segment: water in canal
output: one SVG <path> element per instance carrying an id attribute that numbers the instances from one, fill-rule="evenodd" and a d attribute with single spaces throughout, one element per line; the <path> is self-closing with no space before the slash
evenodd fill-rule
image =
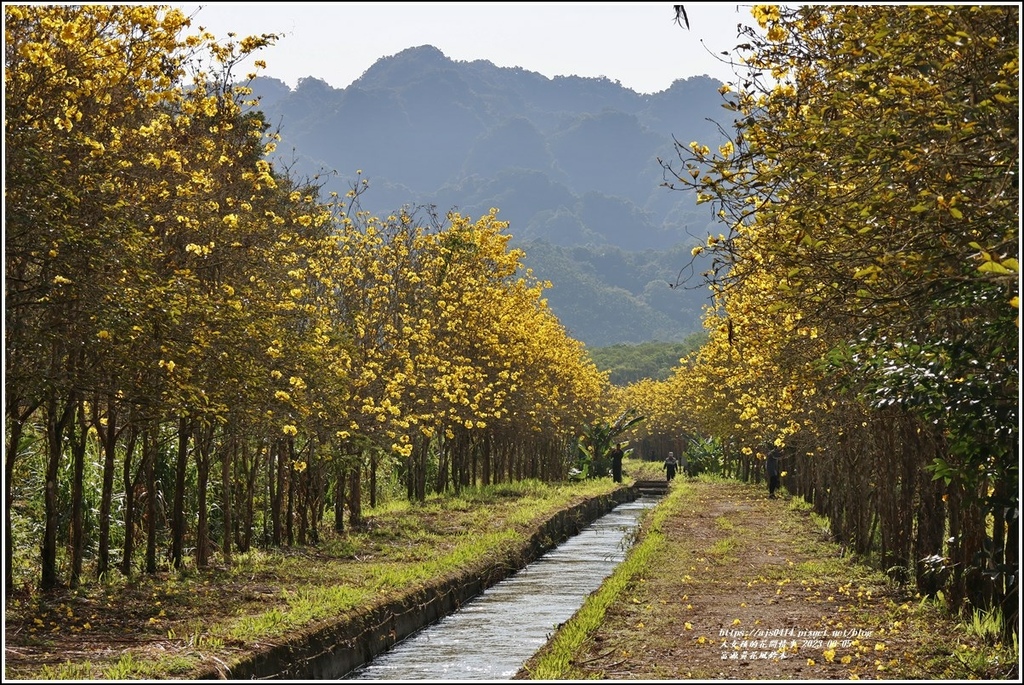
<path id="1" fill-rule="evenodd" d="M 658 497 L 645 495 L 632 502 L 623 503 L 520 571 L 495 585 L 464 605 L 458 612 L 440 620 L 407 638 L 343 678 L 359 680 L 509 680 L 530 657 L 545 644 L 557 625 L 567 620 L 625 557 L 642 514 L 657 503 Z"/>

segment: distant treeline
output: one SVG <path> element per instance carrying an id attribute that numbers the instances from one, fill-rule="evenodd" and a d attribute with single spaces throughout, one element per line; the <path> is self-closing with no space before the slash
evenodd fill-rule
<path id="1" fill-rule="evenodd" d="M 707 340 L 707 333 L 694 333 L 681 342 L 652 342 L 637 344 L 617 344 L 588 350 L 591 358 L 600 371 L 610 371 L 609 380 L 613 385 L 624 386 L 644 379 L 657 380 L 665 380 L 670 376 L 672 369 L 680 365 L 681 359 L 698 350 Z"/>

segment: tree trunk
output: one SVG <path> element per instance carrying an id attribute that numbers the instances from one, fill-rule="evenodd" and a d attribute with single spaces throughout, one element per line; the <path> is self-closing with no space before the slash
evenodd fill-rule
<path id="1" fill-rule="evenodd" d="M 121 569 L 124 576 L 130 578 L 132 569 L 132 559 L 134 552 L 134 517 L 136 484 L 132 477 L 131 471 L 134 452 L 139 432 L 137 426 L 131 425 L 128 440 L 126 447 L 122 474 L 125 492 L 124 513 L 124 538 Z M 145 454 L 145 445 L 142 450 Z"/>
<path id="2" fill-rule="evenodd" d="M 243 518 L 240 532 L 236 540 L 236 545 L 240 552 L 247 552 L 251 549 L 255 510 L 255 491 L 259 470 L 259 450 L 254 451 L 248 441 L 243 439 L 241 443 L 241 456 L 239 468 L 244 470 L 244 477 L 245 491 L 240 494 Z"/>
<path id="3" fill-rule="evenodd" d="M 175 477 L 175 488 L 172 507 L 172 540 L 171 559 L 174 569 L 182 569 L 184 548 L 186 534 L 185 507 L 185 498 L 188 452 L 188 444 L 191 432 L 189 420 L 183 417 L 179 419 Z"/>
<path id="4" fill-rule="evenodd" d="M 229 567 L 232 565 L 231 550 L 233 523 L 232 509 L 233 505 L 231 480 L 233 457 L 237 447 L 237 436 L 233 435 L 229 445 L 222 450 L 221 486 L 222 494 L 223 535 L 221 549 L 225 564 Z"/>
<path id="5" fill-rule="evenodd" d="M 59 520 L 59 505 L 57 480 L 60 462 L 63 452 L 63 438 L 75 403 L 70 399 L 61 409 L 56 398 L 52 398 L 47 402 L 46 429 L 48 456 L 45 473 L 44 496 L 44 532 L 41 553 L 41 575 L 40 588 L 48 591 L 59 586 L 59 580 L 57 570 L 57 532 Z"/>
<path id="6" fill-rule="evenodd" d="M 348 499 L 349 513 L 349 523 L 354 528 L 361 526 L 362 522 L 361 509 L 361 466 L 362 458 L 351 467 L 349 474 L 349 495 Z"/>
<path id="7" fill-rule="evenodd" d="M 946 512 L 942 496 L 944 487 L 941 480 L 932 481 L 922 479 L 917 512 L 917 531 L 915 543 L 916 571 L 916 588 L 925 596 L 933 597 L 941 590 L 944 580 L 938 564 L 927 561 L 940 559 L 944 551 Z"/>
<path id="8" fill-rule="evenodd" d="M 307 537 L 309 521 L 308 510 L 310 503 L 309 463 L 307 461 L 307 468 L 301 472 L 297 472 L 293 468 L 293 481 L 295 485 L 295 492 L 294 497 L 296 501 L 295 507 L 297 508 L 298 526 L 297 538 L 299 546 L 305 546 L 307 543 Z"/>
<path id="9" fill-rule="evenodd" d="M 146 503 L 146 529 L 147 541 L 145 561 L 146 573 L 154 575 L 157 571 L 157 516 L 158 512 L 157 501 L 157 491 L 155 473 L 156 460 L 159 447 L 158 442 L 158 428 L 155 424 L 149 431 L 149 438 L 144 444 L 144 464 Z"/>
<path id="10" fill-rule="evenodd" d="M 417 435 L 413 441 L 413 453 L 416 466 L 415 491 L 417 501 L 421 502 L 425 502 L 426 498 L 426 488 L 429 454 L 429 442 L 421 435 Z"/>
<path id="11" fill-rule="evenodd" d="M 293 528 L 295 500 L 295 485 L 296 473 L 293 465 L 295 460 L 294 443 L 292 439 L 288 439 L 288 456 L 286 469 L 288 486 L 287 490 L 286 513 L 285 521 L 287 546 L 291 548 L 294 544 Z"/>
<path id="12" fill-rule="evenodd" d="M 447 489 L 448 485 L 449 459 L 449 453 L 446 447 L 446 442 L 442 436 L 439 436 L 437 441 L 438 459 L 438 465 L 437 476 L 435 482 L 435 491 L 439 493 L 444 493 Z"/>
<path id="13" fill-rule="evenodd" d="M 13 590 L 13 530 L 12 519 L 14 466 L 18 452 L 25 422 L 35 411 L 40 403 L 35 403 L 27 407 L 22 411 L 13 397 L 8 397 L 6 402 L 7 406 L 7 415 L 10 419 L 10 432 L 5 453 L 5 478 L 4 485 L 5 519 L 5 536 L 4 540 L 5 552 L 5 595 L 9 595 Z"/>
<path id="14" fill-rule="evenodd" d="M 335 467 L 334 509 L 335 520 L 334 523 L 335 531 L 340 534 L 345 532 L 344 515 L 344 511 L 346 491 L 346 480 L 347 474 L 339 459 L 339 465 Z"/>
<path id="15" fill-rule="evenodd" d="M 272 542 L 274 546 L 281 547 L 283 538 L 282 521 L 283 497 L 285 473 L 285 463 L 284 446 L 282 440 L 275 440 L 273 450 L 271 454 L 270 473 L 272 529 Z"/>
<path id="16" fill-rule="evenodd" d="M 100 415 L 100 403 L 98 399 L 94 404 L 93 409 L 94 414 L 92 424 L 96 429 L 103 447 L 103 464 L 99 521 L 97 571 L 97 577 L 102 579 L 109 569 L 110 533 L 114 473 L 116 460 L 116 447 L 118 434 L 117 423 L 117 408 L 113 396 L 108 394 L 105 405 L 106 426 L 102 421 Z"/>
<path id="17" fill-rule="evenodd" d="M 488 455 L 482 455 L 481 464 L 481 485 L 486 486 L 499 480 L 496 474 L 492 474 L 492 463 Z M 478 442 L 474 441 L 474 446 L 472 449 L 475 459 L 477 454 L 480 453 Z"/>
<path id="18" fill-rule="evenodd" d="M 1012 640 L 1018 625 L 1019 611 L 1019 538 L 1020 534 L 1019 521 L 1019 505 L 1007 509 L 1006 526 L 1006 547 L 1004 555 L 1004 565 L 1003 578 L 1005 585 L 1002 608 L 1002 613 L 1004 620 L 1004 637 L 1008 642 Z M 1019 504 L 1019 495 L 1015 495 L 1015 504 Z"/>
<path id="19" fill-rule="evenodd" d="M 415 484 L 415 456 L 411 454 L 405 458 L 406 472 L 406 482 L 407 498 L 410 502 L 414 500 L 416 491 Z"/>
<path id="20" fill-rule="evenodd" d="M 326 506 L 326 465 L 319 457 L 314 464 L 311 457 L 310 465 L 306 472 L 306 496 L 308 515 L 308 527 L 307 531 L 308 541 L 315 546 L 320 543 L 319 532 Z"/>
<path id="21" fill-rule="evenodd" d="M 470 469 L 468 485 L 475 486 L 478 481 L 478 464 L 477 451 L 473 447 L 467 433 L 465 439 L 467 444 L 466 447 L 470 462 Z M 483 484 L 487 484 L 485 480 Z"/>
<path id="22" fill-rule="evenodd" d="M 71 564 L 69 582 L 71 589 L 80 586 L 85 545 L 84 534 L 84 465 L 88 434 L 88 428 L 84 400 L 79 396 L 76 400 L 77 431 L 73 426 L 70 434 L 73 463 L 73 471 L 71 501 L 71 518 L 69 536 Z"/>
<path id="23" fill-rule="evenodd" d="M 209 513 L 207 504 L 210 469 L 214 428 L 209 426 L 197 431 L 196 441 L 197 479 L 197 521 L 196 544 L 196 560 L 198 568 L 208 568 L 211 554 L 209 527 Z"/>
<path id="24" fill-rule="evenodd" d="M 370 486 L 369 501 L 370 507 L 373 508 L 377 506 L 377 473 L 379 464 L 377 452 L 373 452 L 370 457 L 370 470 L 369 475 L 370 479 L 369 488 Z"/>
<path id="25" fill-rule="evenodd" d="M 445 448 L 449 455 L 452 478 L 453 490 L 457 495 L 461 492 L 464 485 L 465 473 L 465 456 L 462 451 L 461 446 L 461 441 L 458 433 L 455 433 L 451 439 L 444 438 L 445 444 Z"/>

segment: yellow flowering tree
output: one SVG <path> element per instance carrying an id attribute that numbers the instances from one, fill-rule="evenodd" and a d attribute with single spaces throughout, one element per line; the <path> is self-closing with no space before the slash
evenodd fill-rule
<path id="1" fill-rule="evenodd" d="M 157 479 L 163 436 L 173 435 L 176 443 L 171 490 L 172 560 L 183 562 L 187 489 L 198 498 L 197 556 L 202 565 L 209 556 L 207 485 L 214 463 L 220 459 L 222 512 L 232 513 L 233 453 L 254 454 L 253 435 L 275 430 L 282 437 L 344 393 L 345 337 L 332 315 L 323 272 L 308 269 L 328 246 L 329 217 L 262 160 L 275 142 L 258 116 L 243 112 L 247 89 L 233 84 L 232 69 L 241 59 L 274 39 L 271 35 L 220 44 L 206 32 L 182 37 L 190 23 L 179 11 L 157 6 L 5 6 L 8 177 L 6 250 L 7 420 L 12 429 L 6 467 L 13 477 L 23 427 L 40 406 L 47 442 L 42 586 L 55 586 L 59 501 L 64 435 L 71 439 L 71 582 L 77 582 L 83 545 L 84 454 L 93 428 L 104 452 L 99 571 L 105 571 L 115 476 L 124 488 L 124 572 L 132 570 L 136 521 L 146 521 L 146 569 L 155 571 Z M 220 522 L 224 553 L 229 554 L 230 518 Z M 143 493 L 149 511 L 135 511 L 134 493 Z M 114 472 L 120 440 L 125 440 L 121 473 Z M 142 462 L 132 463 L 137 446 L 142 445 Z"/>
<path id="2" fill-rule="evenodd" d="M 1017 471 L 1018 203 L 1019 13 L 1009 6 L 842 6 L 755 6 L 752 12 L 762 31 L 749 31 L 749 75 L 739 90 L 723 86 L 726 107 L 735 113 L 732 138 L 715 150 L 696 142 L 680 151 L 678 163 L 665 165 L 674 186 L 694 189 L 727 230 L 694 250 L 712 253 L 711 283 L 719 293 L 726 342 L 708 362 L 736 373 L 727 379 L 739 429 L 757 440 L 775 435 L 817 457 L 801 468 L 807 490 L 841 535 L 850 534 L 860 547 L 871 545 L 871 509 L 880 516 L 881 555 L 888 568 L 915 566 L 915 558 L 943 558 L 952 570 L 948 591 L 955 609 L 965 600 L 983 606 L 1015 596 L 1014 545 Z M 956 530 L 948 548 L 930 531 L 909 548 L 912 502 L 934 502 L 934 480 L 949 487 L 948 520 Z M 918 586 L 934 590 L 920 564 L 916 567 Z M 914 515 L 920 523 L 931 516 L 922 505 Z M 850 489 L 869 494 L 859 499 L 848 496 Z M 883 475 L 864 476 L 866 464 Z"/>

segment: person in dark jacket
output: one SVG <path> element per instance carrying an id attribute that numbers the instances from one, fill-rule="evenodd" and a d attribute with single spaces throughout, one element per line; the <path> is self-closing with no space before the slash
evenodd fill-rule
<path id="1" fill-rule="evenodd" d="M 624 452 L 622 448 L 622 443 L 617 443 L 611 451 L 610 453 L 612 476 L 615 483 L 622 483 L 622 461 L 624 456 Z"/>
<path id="2" fill-rule="evenodd" d="M 663 468 L 666 472 L 667 481 L 672 481 L 675 477 L 678 466 L 678 464 L 674 456 L 673 452 L 669 452 L 667 457 L 663 465 Z"/>
<path id="3" fill-rule="evenodd" d="M 780 486 L 781 470 L 779 460 L 779 448 L 773 445 L 769 450 L 766 461 L 766 472 L 768 484 L 769 498 L 776 499 L 776 492 Z"/>

